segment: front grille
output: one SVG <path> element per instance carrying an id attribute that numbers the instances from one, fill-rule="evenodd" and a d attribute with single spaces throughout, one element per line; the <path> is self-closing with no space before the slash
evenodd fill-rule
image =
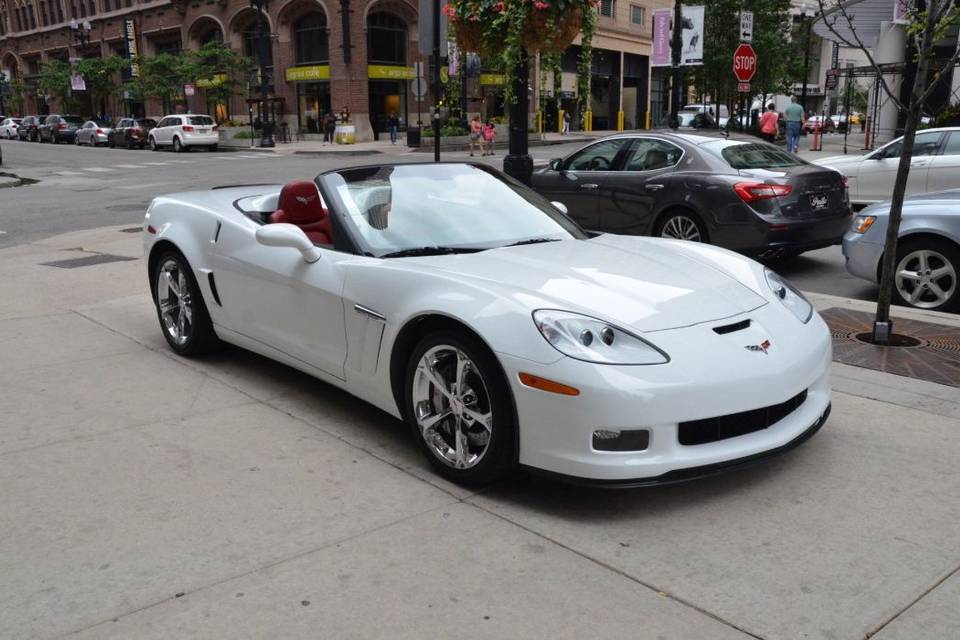
<path id="1" fill-rule="evenodd" d="M 678 437 L 681 445 L 696 445 L 719 441 L 765 429 L 786 417 L 803 404 L 807 396 L 807 391 L 806 390 L 782 403 L 748 411 L 716 417 L 679 423 Z"/>

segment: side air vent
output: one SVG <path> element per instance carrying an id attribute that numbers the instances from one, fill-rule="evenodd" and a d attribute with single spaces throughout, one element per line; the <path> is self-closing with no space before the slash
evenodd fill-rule
<path id="1" fill-rule="evenodd" d="M 215 281 L 214 275 L 211 271 L 208 275 L 208 280 L 211 291 L 214 299 L 217 305 L 222 307 L 222 304 L 218 294 L 218 292 Z"/>
<path id="2" fill-rule="evenodd" d="M 718 334 L 722 335 L 742 330 L 749 328 L 751 323 L 750 318 L 733 324 L 721 326 L 713 327 L 713 331 Z"/>

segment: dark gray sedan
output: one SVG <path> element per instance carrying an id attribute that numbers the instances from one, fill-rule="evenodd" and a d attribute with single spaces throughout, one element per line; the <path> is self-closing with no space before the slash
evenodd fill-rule
<path id="1" fill-rule="evenodd" d="M 576 221 L 589 231 L 631 235 L 651 235 L 710 243 L 759 257 L 785 257 L 840 243 L 852 219 L 845 178 L 836 171 L 815 165 L 764 142 L 661 132 L 616 135 L 600 139 L 562 159 L 556 159 L 533 175 L 533 188 L 550 200 L 562 202 Z"/>

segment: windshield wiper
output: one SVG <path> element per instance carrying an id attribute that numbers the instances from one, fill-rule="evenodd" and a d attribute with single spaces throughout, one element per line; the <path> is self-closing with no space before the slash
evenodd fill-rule
<path id="1" fill-rule="evenodd" d="M 424 246 L 396 251 L 381 255 L 380 258 L 394 258 L 454 254 L 469 253 L 473 253 L 485 250 L 484 249 L 475 247 L 460 247 L 438 246 Z"/>
<path id="2" fill-rule="evenodd" d="M 541 237 L 539 238 L 533 238 L 519 241 L 506 246 L 517 246 L 534 244 L 550 242 L 556 242 L 562 240 L 559 238 L 553 238 Z"/>

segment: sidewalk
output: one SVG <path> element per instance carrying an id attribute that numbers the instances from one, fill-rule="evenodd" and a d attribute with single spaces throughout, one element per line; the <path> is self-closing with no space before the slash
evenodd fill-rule
<path id="1" fill-rule="evenodd" d="M 432 474 L 403 424 L 310 377 L 235 348 L 198 361 L 178 358 L 165 346 L 148 292 L 139 236 L 116 227 L 74 233 L 0 251 L 0 525 L 0 637 L 159 638 L 616 638 L 727 639 L 816 637 L 943 640 L 960 628 L 960 548 L 956 529 L 960 518 L 960 394 L 957 389 L 835 364 L 833 415 L 818 436 L 777 461 L 742 472 L 676 486 L 617 492 L 578 489 L 521 476 L 475 493 L 450 484 Z M 42 263 L 104 254 L 135 258 L 67 270 Z M 960 326 L 960 317 L 897 309 L 895 315 Z M 817 307 L 871 308 L 869 303 L 813 295 Z"/>

